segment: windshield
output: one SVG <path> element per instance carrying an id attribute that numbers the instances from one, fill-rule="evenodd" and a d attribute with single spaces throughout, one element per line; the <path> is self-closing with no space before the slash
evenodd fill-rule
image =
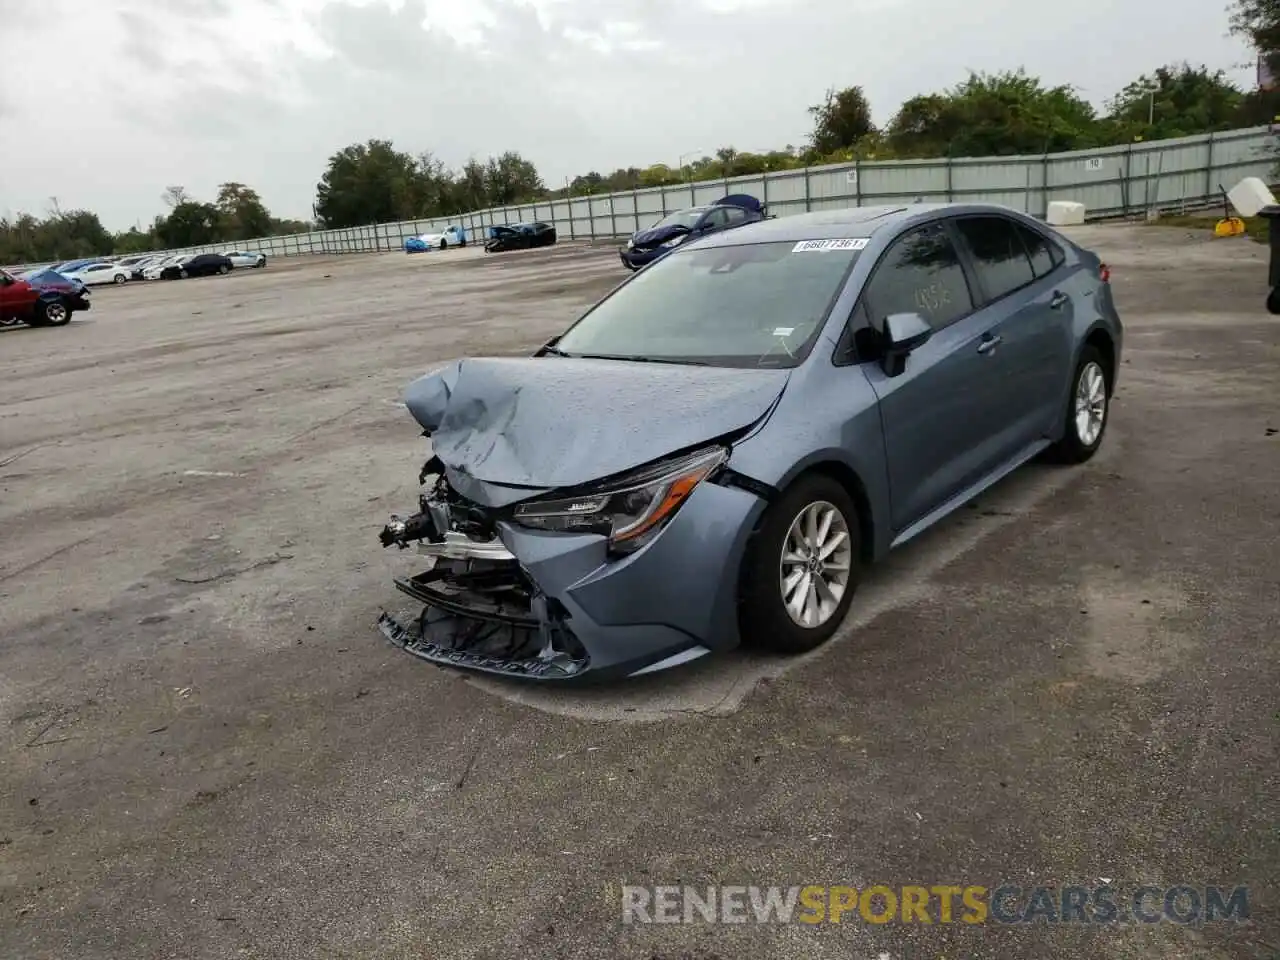
<path id="1" fill-rule="evenodd" d="M 804 249 L 794 241 L 682 250 L 652 264 L 591 310 L 554 345 L 557 353 L 730 366 L 794 367 L 806 357 L 848 273 L 859 254 L 859 249 L 829 247 Z"/>
<path id="2" fill-rule="evenodd" d="M 681 226 L 691 229 L 708 208 L 704 207 L 700 207 L 679 211 L 668 215 L 653 225 L 650 229 L 658 229 L 673 226 Z"/>

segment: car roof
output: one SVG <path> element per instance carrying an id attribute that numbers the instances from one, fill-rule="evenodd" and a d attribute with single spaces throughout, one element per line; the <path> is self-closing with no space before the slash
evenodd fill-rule
<path id="1" fill-rule="evenodd" d="M 698 247 L 729 246 L 771 242 L 798 242 L 803 240 L 850 239 L 868 238 L 881 229 L 897 227 L 930 214 L 992 213 L 1024 216 L 1014 209 L 995 204 L 945 203 L 916 203 L 910 204 L 868 206 L 817 211 L 755 222 L 698 240 Z"/>

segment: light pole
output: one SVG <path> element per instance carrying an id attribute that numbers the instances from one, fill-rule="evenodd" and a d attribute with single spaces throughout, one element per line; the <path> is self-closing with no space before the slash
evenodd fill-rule
<path id="1" fill-rule="evenodd" d="M 678 169 L 683 175 L 684 167 L 684 159 L 687 157 L 695 157 L 706 152 L 705 150 L 700 149 L 680 154 L 678 158 Z M 691 171 L 688 180 L 691 182 Z"/>
<path id="2" fill-rule="evenodd" d="M 1144 91 L 1148 96 L 1149 104 L 1148 127 L 1154 127 L 1154 98 L 1156 93 L 1160 92 L 1161 87 L 1158 81 L 1152 81 L 1147 84 Z"/>

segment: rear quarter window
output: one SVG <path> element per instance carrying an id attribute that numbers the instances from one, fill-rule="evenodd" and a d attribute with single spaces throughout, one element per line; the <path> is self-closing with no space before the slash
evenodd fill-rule
<path id="1" fill-rule="evenodd" d="M 1027 251 L 1036 277 L 1043 277 L 1050 273 L 1065 262 L 1065 254 L 1057 244 L 1038 231 L 1018 223 L 1017 229 Z"/>

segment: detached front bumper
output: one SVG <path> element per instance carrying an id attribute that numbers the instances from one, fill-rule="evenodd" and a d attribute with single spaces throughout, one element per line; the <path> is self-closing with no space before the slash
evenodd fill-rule
<path id="1" fill-rule="evenodd" d="M 765 505 L 754 493 L 708 481 L 699 485 L 662 532 L 634 555 L 610 559 L 602 535 L 537 532 L 499 520 L 496 541 L 471 541 L 458 535 L 423 541 L 419 550 L 435 558 L 433 567 L 420 575 L 395 580 L 397 589 L 422 604 L 420 614 L 380 616 L 379 629 L 388 640 L 411 655 L 437 664 L 538 681 L 605 680 L 654 672 L 738 646 L 737 595 L 739 571 L 746 544 Z"/>

